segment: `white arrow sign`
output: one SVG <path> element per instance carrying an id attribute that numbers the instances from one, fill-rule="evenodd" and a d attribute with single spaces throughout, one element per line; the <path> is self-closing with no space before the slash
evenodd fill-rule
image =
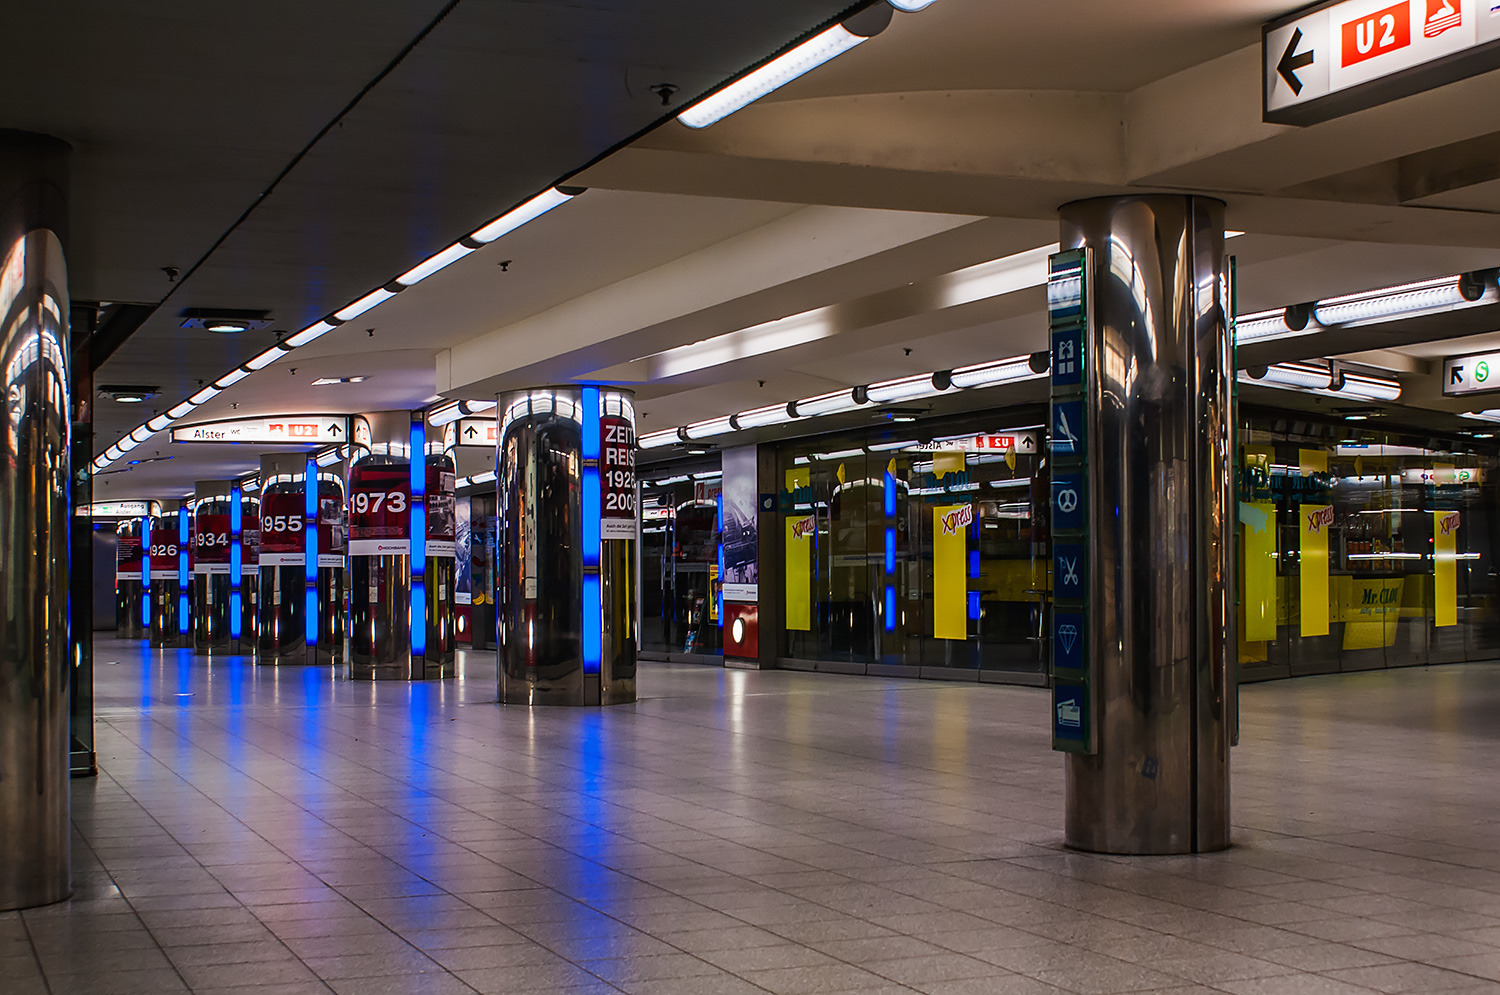
<path id="1" fill-rule="evenodd" d="M 1443 375 L 1443 395 L 1452 396 L 1500 391 L 1500 351 L 1459 357 L 1451 357 L 1444 360 Z"/>

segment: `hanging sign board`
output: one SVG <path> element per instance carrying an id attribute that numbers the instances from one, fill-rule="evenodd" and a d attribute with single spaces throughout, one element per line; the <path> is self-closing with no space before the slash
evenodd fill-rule
<path id="1" fill-rule="evenodd" d="M 462 446 L 476 446 L 492 448 L 496 445 L 498 437 L 498 422 L 492 418 L 465 418 L 457 421 L 456 444 Z"/>
<path id="2" fill-rule="evenodd" d="M 1336 0 L 1272 22 L 1263 27 L 1263 120 L 1273 123 L 1308 126 L 1478 74 L 1500 68 L 1500 7 L 1488 0 Z"/>
<path id="3" fill-rule="evenodd" d="M 345 442 L 345 417 L 340 415 L 296 415 L 254 419 L 237 419 L 172 428 L 171 440 L 175 443 L 231 443 L 321 445 Z"/>
<path id="4" fill-rule="evenodd" d="M 410 468 L 403 464 L 383 464 L 371 466 L 355 466 L 350 481 L 349 555 L 356 556 L 410 555 Z"/>
<path id="5" fill-rule="evenodd" d="M 133 518 L 150 516 L 152 510 L 150 501 L 117 501 L 115 502 L 96 502 L 91 505 L 80 505 L 74 513 L 79 517 L 110 518 Z"/>
<path id="6" fill-rule="evenodd" d="M 1442 382 L 1444 396 L 1459 396 L 1500 391 L 1500 351 L 1446 358 L 1443 365 Z"/>

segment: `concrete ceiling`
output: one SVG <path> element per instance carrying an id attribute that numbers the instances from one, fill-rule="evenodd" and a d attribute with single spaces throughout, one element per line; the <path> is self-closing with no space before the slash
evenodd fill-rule
<path id="1" fill-rule="evenodd" d="M 1500 264 L 1500 166 L 1500 74 L 1489 74 L 1306 129 L 1261 122 L 1259 24 L 1291 8 L 1268 0 L 1079 1 L 1066 6 L 942 0 L 918 14 L 897 14 L 887 32 L 725 121 L 698 132 L 667 120 L 577 174 L 588 192 L 226 392 L 198 412 L 203 418 L 302 410 L 351 412 L 418 406 L 435 395 L 484 398 L 505 387 L 602 375 L 638 386 L 643 432 L 853 384 L 1030 352 L 1043 346 L 1041 290 L 1027 288 L 950 307 L 941 298 L 956 272 L 1054 241 L 1057 205 L 1077 197 L 1147 190 L 1196 191 L 1225 199 L 1239 267 L 1242 312 Z M 247 78 L 192 90 L 159 121 L 136 105 L 193 73 L 165 66 L 172 51 L 201 50 L 227 19 L 190 5 L 159 7 L 168 38 L 129 56 L 108 38 L 133 36 L 105 3 L 81 50 L 54 50 L 53 58 L 104 60 L 69 85 L 63 134 L 79 147 L 79 202 L 100 212 L 79 237 L 77 286 L 102 299 L 157 300 L 166 289 L 159 265 L 191 265 L 249 205 L 255 208 L 100 375 L 102 381 L 163 383 L 163 409 L 269 343 L 269 332 L 216 340 L 177 328 L 180 306 L 270 306 L 290 330 L 341 306 L 661 116 L 649 82 L 673 81 L 692 93 L 760 58 L 841 8 L 839 4 L 763 3 L 707 11 L 683 2 L 531 3 L 463 0 L 300 161 L 295 153 L 437 15 L 439 5 L 385 10 L 344 34 L 325 10 L 308 25 L 247 30 L 257 50 L 299 63 L 259 94 Z M 816 309 L 830 318 L 818 340 L 668 378 L 652 378 L 652 354 Z M 140 495 L 225 471 L 227 456 L 154 441 L 144 448 L 177 457 L 112 476 L 110 487 Z M 1416 381 L 1427 360 L 1456 344 L 1397 345 L 1412 402 L 1452 410 Z M 0 96 L 0 124 L 54 131 L 12 91 Z M 99 450 L 137 423 L 144 412 L 100 409 Z M 153 67 L 117 93 L 104 84 L 140 56 Z M 368 375 L 365 384 L 309 390 L 307 377 Z M 255 197 L 289 163 L 292 171 L 269 199 Z M 19 26 L 36 31 L 48 16 L 38 7 Z"/>

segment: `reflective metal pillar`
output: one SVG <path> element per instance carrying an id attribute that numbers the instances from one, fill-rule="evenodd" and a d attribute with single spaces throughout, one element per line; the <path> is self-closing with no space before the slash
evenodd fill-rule
<path id="1" fill-rule="evenodd" d="M 1067 758 L 1066 842 L 1077 849 L 1126 854 L 1167 854 L 1216 850 L 1229 846 L 1229 750 L 1233 701 L 1235 632 L 1231 599 L 1233 354 L 1228 324 L 1222 203 L 1199 196 L 1147 195 L 1077 201 L 1060 208 L 1062 248 L 1090 247 L 1094 314 L 1084 376 L 1093 400 L 1086 484 L 1091 517 L 1087 585 L 1097 751 Z"/>
<path id="2" fill-rule="evenodd" d="M 341 463 L 319 468 L 305 452 L 264 455 L 261 462 L 258 598 L 259 602 L 257 663 L 272 665 L 330 664 L 342 662 L 344 631 L 344 491 Z"/>
<path id="3" fill-rule="evenodd" d="M 231 542 L 231 519 L 233 482 L 228 481 L 196 481 L 193 519 L 194 564 L 193 571 L 194 599 L 196 603 L 194 645 L 198 651 L 229 650 L 231 640 Z"/>
<path id="4" fill-rule="evenodd" d="M 359 680 L 415 680 L 448 678 L 455 675 L 453 621 L 454 570 L 453 559 L 453 465 L 438 441 L 431 444 L 422 412 L 395 411 L 358 416 L 353 423 L 354 456 L 350 475 L 350 677 Z"/>
<path id="5" fill-rule="evenodd" d="M 117 524 L 116 608 L 117 636 L 122 639 L 140 639 L 145 637 L 149 607 L 144 605 L 142 527 L 142 519 L 127 519 Z"/>
<path id="6" fill-rule="evenodd" d="M 0 911 L 58 902 L 71 894 L 69 835 L 69 707 L 70 651 L 68 596 L 70 529 L 70 447 L 69 296 L 64 256 L 66 144 L 51 138 L 0 130 L 0 345 L 7 413 L 0 476 L 0 580 L 5 610 L 0 626 Z"/>
<path id="7" fill-rule="evenodd" d="M 162 501 L 160 514 L 152 518 L 149 525 L 150 551 L 150 645 L 154 648 L 182 648 L 192 646 L 192 605 L 190 577 L 191 512 L 184 501 Z"/>
<path id="8" fill-rule="evenodd" d="M 231 649 L 237 653 L 256 654 L 259 644 L 259 597 L 260 503 L 258 498 L 246 495 L 240 490 L 239 518 L 240 522 L 239 543 L 239 592 L 231 591 L 231 614 L 235 612 L 235 595 L 238 594 L 238 632 L 234 631 L 232 618 Z"/>
<path id="9" fill-rule="evenodd" d="M 635 416 L 631 393 L 616 388 L 567 386 L 506 393 L 498 398 L 497 486 L 498 524 L 495 578 L 500 696 L 505 703 L 580 705 L 634 701 L 638 636 L 636 550 L 639 537 L 635 472 Z"/>

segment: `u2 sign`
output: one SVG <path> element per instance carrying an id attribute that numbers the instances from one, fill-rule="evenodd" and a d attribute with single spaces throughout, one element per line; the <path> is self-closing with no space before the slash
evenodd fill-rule
<path id="1" fill-rule="evenodd" d="M 1309 125 L 1410 95 L 1500 67 L 1500 6 L 1490 0 L 1331 0 L 1263 26 L 1263 119 L 1272 123 Z"/>
<path id="2" fill-rule="evenodd" d="M 1443 395 L 1448 396 L 1460 396 L 1500 391 L 1500 351 L 1446 358 L 1443 367 Z"/>

